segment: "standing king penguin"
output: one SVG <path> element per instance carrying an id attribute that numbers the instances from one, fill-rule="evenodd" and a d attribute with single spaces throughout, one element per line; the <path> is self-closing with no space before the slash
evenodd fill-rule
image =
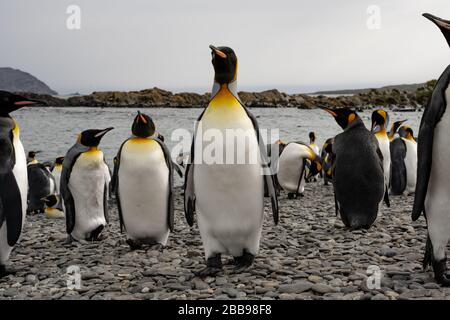
<path id="1" fill-rule="evenodd" d="M 372 132 L 377 139 L 379 146 L 381 152 L 383 156 L 383 165 L 385 185 L 385 200 L 388 207 L 390 207 L 389 198 L 389 190 L 390 180 L 391 166 L 390 141 L 387 133 L 386 128 L 389 122 L 389 116 L 385 110 L 380 109 L 376 110 L 372 113 Z"/>
<path id="2" fill-rule="evenodd" d="M 336 136 L 333 146 L 333 182 L 335 197 L 336 215 L 339 213 L 344 225 L 352 229 L 356 229 L 363 228 L 368 229 L 373 224 L 377 217 L 379 205 L 385 194 L 384 176 L 383 167 L 383 156 L 378 145 L 378 141 L 371 132 L 367 129 L 359 116 L 353 111 L 347 108 L 344 108 L 332 110 L 327 108 L 322 108 L 333 116 L 338 124 L 345 131 Z"/>
<path id="3" fill-rule="evenodd" d="M 450 64 L 439 79 L 435 87 L 427 106 L 424 111 L 420 126 L 418 142 L 418 157 L 417 182 L 412 215 L 412 221 L 417 220 L 423 211 L 426 218 L 428 230 L 428 236 L 424 260 L 424 268 L 432 264 L 436 281 L 444 286 L 450 286 L 450 276 L 447 272 L 446 259 L 446 248 L 450 238 L 450 173 L 448 169 L 450 165 L 450 151 L 449 147 L 450 127 Z M 436 24 L 441 30 L 450 46 L 450 22 L 429 14 L 423 15 Z"/>
<path id="4" fill-rule="evenodd" d="M 125 229 L 127 236 L 127 242 L 131 249 L 137 249 L 143 244 L 157 244 L 166 245 L 170 230 L 173 231 L 174 219 L 173 194 L 173 182 L 172 163 L 169 151 L 163 142 L 156 137 L 152 138 L 155 132 L 155 125 L 150 117 L 139 112 L 132 123 L 132 137 L 128 139 L 122 144 L 116 157 L 114 169 L 116 198 L 118 206 L 121 230 Z"/>
<path id="5" fill-rule="evenodd" d="M 4 91 L 0 91 L 0 278 L 14 272 L 12 269 L 7 269 L 6 264 L 9 259 L 10 254 L 14 246 L 17 242 L 21 234 L 26 215 L 27 204 L 28 182 L 26 158 L 25 152 L 19 136 L 19 128 L 18 123 L 8 114 L 22 107 L 37 104 L 37 101 L 31 101 L 23 97 Z"/>
<path id="6" fill-rule="evenodd" d="M 267 165 L 264 142 L 260 136 L 257 122 L 254 116 L 247 110 L 238 97 L 236 85 L 238 63 L 236 55 L 231 48 L 210 46 L 212 53 L 212 62 L 215 72 L 214 83 L 210 102 L 199 118 L 194 133 L 190 159 L 185 175 L 185 213 L 189 226 L 193 225 L 195 212 L 197 215 L 199 228 L 206 256 L 206 268 L 197 273 L 200 276 L 214 275 L 220 273 L 222 269 L 221 254 L 230 254 L 235 258 L 236 272 L 241 271 L 251 266 L 259 250 L 264 211 L 264 183 L 267 183 L 268 193 L 271 198 L 274 222 L 278 223 L 278 202 L 272 175 L 263 173 L 263 167 Z M 207 152 L 211 140 L 206 136 L 211 133 L 220 133 L 222 138 L 227 136 L 226 132 L 234 134 L 233 138 L 215 142 L 217 152 L 223 151 L 223 159 L 210 162 L 202 159 Z M 249 157 L 253 154 L 256 161 L 235 162 L 235 154 L 227 156 L 226 151 L 234 150 Z M 235 142 L 242 138 L 246 141 L 241 146 Z M 222 161 L 229 160 L 230 156 L 234 161 Z"/>
<path id="7" fill-rule="evenodd" d="M 79 134 L 76 144 L 69 149 L 64 159 L 61 175 L 60 188 L 61 196 L 63 199 L 63 207 L 66 217 L 66 222 L 67 232 L 69 236 L 68 241 L 74 239 L 81 242 L 97 240 L 107 223 L 108 219 L 107 209 L 108 189 L 110 180 L 110 175 L 108 167 L 105 162 L 103 152 L 97 148 L 103 136 L 114 128 L 109 128 L 101 130 L 95 129 L 86 130 Z"/>
<path id="8" fill-rule="evenodd" d="M 407 126 L 402 126 L 399 130 L 399 134 L 402 140 L 404 141 L 405 145 L 406 154 L 404 159 L 406 171 L 406 194 L 411 194 L 415 192 L 417 177 L 417 143 L 414 137 L 413 131 L 411 127 Z"/>

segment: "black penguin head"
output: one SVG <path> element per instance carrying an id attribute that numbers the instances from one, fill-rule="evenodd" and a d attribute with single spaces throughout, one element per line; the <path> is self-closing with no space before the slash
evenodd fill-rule
<path id="1" fill-rule="evenodd" d="M 60 165 L 62 164 L 64 160 L 64 156 L 60 156 L 62 157 L 57 157 L 55 160 L 55 165 Z"/>
<path id="2" fill-rule="evenodd" d="M 29 151 L 28 154 L 28 158 L 30 159 L 34 159 L 39 152 L 40 154 L 40 151 Z"/>
<path id="3" fill-rule="evenodd" d="M 410 140 L 414 140 L 414 134 L 412 128 L 408 126 L 403 126 L 398 130 L 400 137 Z"/>
<path id="4" fill-rule="evenodd" d="M 440 29 L 446 39 L 449 46 L 450 46 L 450 21 L 437 17 L 428 13 L 423 14 L 423 16 L 437 25 Z"/>
<path id="5" fill-rule="evenodd" d="M 102 129 L 91 129 L 83 131 L 79 136 L 78 141 L 81 144 L 88 147 L 97 147 L 99 144 L 102 138 L 105 134 L 113 129 L 113 127 L 108 127 L 110 128 Z"/>
<path id="6" fill-rule="evenodd" d="M 310 143 L 314 143 L 316 140 L 316 136 L 315 132 L 310 132 L 309 135 Z"/>
<path id="7" fill-rule="evenodd" d="M 215 81 L 220 84 L 227 84 L 232 82 L 236 80 L 237 76 L 237 71 L 238 65 L 237 58 L 234 52 L 231 48 L 227 47 L 215 47 L 212 45 L 209 46 L 212 51 L 212 62 L 215 72 Z"/>
<path id="8" fill-rule="evenodd" d="M 33 105 L 42 104 L 46 104 L 41 101 L 28 99 L 22 96 L 18 95 L 5 91 L 0 91 L 0 116 L 8 116 L 9 113 L 14 111 L 22 107 Z"/>
<path id="9" fill-rule="evenodd" d="M 378 109 L 380 110 L 375 110 L 372 114 L 372 130 L 373 132 L 378 131 L 382 129 L 385 129 L 389 122 L 389 117 L 386 111 L 382 109 Z"/>
<path id="10" fill-rule="evenodd" d="M 43 201 L 47 207 L 52 207 L 58 204 L 59 200 L 58 196 L 54 195 L 50 195 L 46 197 L 41 199 L 41 201 Z"/>
<path id="11" fill-rule="evenodd" d="M 395 134 L 402 124 L 408 120 L 406 118 L 405 120 L 397 121 L 393 123 L 390 130 L 388 135 L 390 136 L 388 137 L 394 137 Z"/>
<path id="12" fill-rule="evenodd" d="M 327 112 L 333 116 L 340 127 L 345 130 L 348 127 L 354 122 L 360 119 L 356 112 L 348 108 L 344 108 L 334 109 L 334 110 L 324 107 L 320 108 Z"/>
<path id="13" fill-rule="evenodd" d="M 155 125 L 151 118 L 148 115 L 140 113 L 140 111 L 138 111 L 138 113 L 133 122 L 132 129 L 132 133 L 137 137 L 146 138 L 152 136 L 155 132 Z"/>

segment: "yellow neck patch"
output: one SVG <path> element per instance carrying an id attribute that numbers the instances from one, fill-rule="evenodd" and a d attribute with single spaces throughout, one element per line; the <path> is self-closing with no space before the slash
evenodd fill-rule
<path id="1" fill-rule="evenodd" d="M 20 129 L 18 124 L 14 118 L 13 119 L 14 126 L 13 131 L 14 138 L 15 137 L 19 137 L 20 133 Z"/>
<path id="2" fill-rule="evenodd" d="M 240 103 L 235 96 L 231 93 L 226 85 L 222 85 L 220 89 L 210 102 L 203 116 L 203 120 L 210 119 L 218 119 L 225 121 L 243 117 L 243 116 L 247 117 L 244 109 Z"/>

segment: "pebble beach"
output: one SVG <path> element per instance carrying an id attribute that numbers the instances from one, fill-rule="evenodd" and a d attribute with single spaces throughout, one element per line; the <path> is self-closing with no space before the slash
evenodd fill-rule
<path id="1" fill-rule="evenodd" d="M 306 184 L 305 197 L 289 201 L 285 192 L 279 196 L 280 220 L 278 227 L 274 225 L 267 201 L 260 251 L 253 266 L 243 273 L 236 274 L 232 265 L 225 265 L 223 274 L 216 277 L 197 278 L 193 273 L 204 267 L 204 255 L 197 224 L 192 229 L 185 222 L 181 189 L 176 188 L 175 207 L 175 232 L 170 235 L 168 245 L 164 248 L 148 248 L 131 252 L 125 241 L 125 236 L 120 233 L 117 210 L 113 199 L 110 200 L 110 223 L 101 242 L 64 244 L 66 237 L 64 220 L 50 220 L 42 216 L 28 216 L 20 243 L 15 247 L 10 260 L 17 272 L 0 280 L 0 299 L 100 299 L 104 300 L 147 299 L 248 299 L 255 300 L 286 299 L 343 300 L 450 299 L 450 289 L 441 287 L 434 282 L 432 270 L 422 271 L 422 261 L 426 237 L 425 221 L 423 217 L 416 222 L 411 221 L 410 215 L 413 196 L 391 197 L 391 209 L 382 204 L 377 221 L 370 230 L 351 231 L 345 228 L 339 218 L 335 216 L 332 186 L 324 186 L 321 182 Z M 72 276 L 67 270 L 74 267 L 80 270 L 80 286 L 71 286 Z M 379 270 L 379 284 L 373 288 L 372 283 L 373 270 Z M 232 258 L 224 256 L 222 260 L 226 263 Z"/>

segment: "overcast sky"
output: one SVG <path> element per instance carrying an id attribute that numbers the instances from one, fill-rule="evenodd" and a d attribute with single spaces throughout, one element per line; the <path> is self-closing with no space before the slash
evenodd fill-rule
<path id="1" fill-rule="evenodd" d="M 450 62 L 448 46 L 437 27 L 420 15 L 425 11 L 450 19 L 450 0 L 317 0 L 313 1 L 291 0 L 253 0 L 249 1 L 235 0 L 214 1 L 210 0 L 115 0 L 0 0 L 0 66 L 14 67 L 29 72 L 42 80 L 59 93 L 81 92 L 86 93 L 96 90 L 126 90 L 158 87 L 176 91 L 190 90 L 202 92 L 210 90 L 213 74 L 209 44 L 231 46 L 239 58 L 239 88 L 245 90 L 277 88 L 290 92 L 308 92 L 327 89 L 357 88 L 390 84 L 422 82 L 439 76 Z M 78 5 L 81 10 L 81 30 L 69 30 L 66 26 L 68 5 Z M 369 5 L 377 5 L 380 10 L 380 29 L 368 29 L 367 21 L 375 16 L 367 13 Z"/>

